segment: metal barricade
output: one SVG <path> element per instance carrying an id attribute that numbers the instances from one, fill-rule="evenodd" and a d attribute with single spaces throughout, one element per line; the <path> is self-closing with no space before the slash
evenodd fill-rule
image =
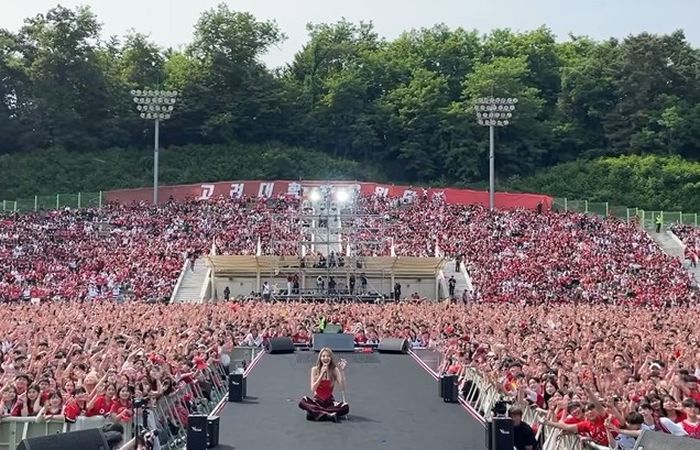
<path id="1" fill-rule="evenodd" d="M 485 378 L 474 368 L 469 367 L 463 373 L 462 387 L 469 381 L 469 388 L 464 390 L 460 389 L 463 394 L 463 400 L 473 408 L 485 420 L 490 420 L 492 416 L 492 410 L 498 400 L 513 400 L 509 397 L 503 395 L 499 386 Z M 578 435 L 563 432 L 558 429 L 539 424 L 538 430 L 536 435 L 541 445 L 541 450 L 584 450 Z M 523 409 L 523 421 L 531 425 L 537 423 L 539 418 L 546 416 L 535 409 L 527 407 Z"/>

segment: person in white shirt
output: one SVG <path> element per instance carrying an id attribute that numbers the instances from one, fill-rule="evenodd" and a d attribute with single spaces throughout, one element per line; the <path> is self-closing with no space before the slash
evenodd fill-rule
<path id="1" fill-rule="evenodd" d="M 252 328 L 250 332 L 246 336 L 242 343 L 243 346 L 252 347 L 258 347 L 262 346 L 263 340 L 262 336 L 258 332 L 256 328 Z"/>

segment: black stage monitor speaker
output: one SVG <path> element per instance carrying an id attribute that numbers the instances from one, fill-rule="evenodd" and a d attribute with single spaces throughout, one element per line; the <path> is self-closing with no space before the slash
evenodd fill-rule
<path id="1" fill-rule="evenodd" d="M 457 375 L 446 375 L 440 377 L 439 382 L 439 388 L 440 396 L 445 402 L 452 403 L 458 403 L 458 379 Z"/>
<path id="2" fill-rule="evenodd" d="M 109 446 L 104 435 L 100 429 L 90 429 L 88 430 L 78 431 L 39 437 L 25 439 L 21 441 L 16 450 L 72 450 L 76 448 L 83 450 L 109 450 Z"/>
<path id="3" fill-rule="evenodd" d="M 186 450 L 206 450 L 208 438 L 208 415 L 190 415 L 188 418 L 187 439 L 186 444 Z"/>
<path id="4" fill-rule="evenodd" d="M 329 348 L 334 352 L 354 352 L 355 347 L 354 344 L 354 335 L 347 333 L 330 334 L 324 333 L 315 333 L 313 336 L 313 350 L 318 352 L 325 348 Z"/>
<path id="5" fill-rule="evenodd" d="M 514 446 L 513 423 L 512 419 L 508 417 L 494 417 L 491 422 L 491 423 L 487 428 L 490 432 L 490 442 L 491 446 L 489 450 L 512 450 Z"/>
<path id="6" fill-rule="evenodd" d="M 696 450 L 700 449 L 700 441 L 686 437 L 673 436 L 669 434 L 645 430 L 637 440 L 635 445 L 634 450 Z"/>
<path id="7" fill-rule="evenodd" d="M 206 419 L 208 423 L 207 448 L 216 448 L 219 444 L 220 416 L 210 416 Z"/>
<path id="8" fill-rule="evenodd" d="M 378 353 L 407 353 L 409 349 L 409 343 L 406 339 L 396 338 L 385 338 L 380 341 L 378 348 Z"/>
<path id="9" fill-rule="evenodd" d="M 278 337 L 269 339 L 266 347 L 269 354 L 278 354 L 293 353 L 295 349 L 292 339 L 288 337 Z"/>
<path id="10" fill-rule="evenodd" d="M 247 377 L 245 377 L 243 373 L 234 373 L 229 375 L 228 379 L 229 383 L 229 387 L 228 402 L 242 402 L 247 394 Z"/>

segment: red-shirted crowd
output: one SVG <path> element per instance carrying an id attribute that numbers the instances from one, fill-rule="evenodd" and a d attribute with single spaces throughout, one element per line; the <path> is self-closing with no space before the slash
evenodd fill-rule
<path id="1" fill-rule="evenodd" d="M 700 229 L 686 225 L 675 225 L 670 228 L 676 236 L 680 239 L 684 245 L 684 260 L 687 260 L 689 265 L 693 267 L 697 267 L 700 256 Z"/>
<path id="2" fill-rule="evenodd" d="M 43 302 L 37 306 L 21 299 L 62 300 L 120 298 L 147 300 L 168 298 L 186 255 L 206 254 L 215 242 L 219 253 L 253 254 L 259 244 L 265 254 L 296 254 L 300 235 L 296 200 L 253 201 L 222 199 L 205 202 L 168 203 L 157 208 L 144 205 L 112 206 L 99 210 L 61 211 L 6 218 L 0 230 L 0 298 L 5 301 L 0 329 L 2 360 L 2 413 L 8 415 L 108 415 L 127 421 L 133 395 L 165 395 L 178 384 L 195 380 L 208 363 L 223 359 L 233 345 L 260 345 L 271 336 L 286 335 L 303 344 L 321 316 L 356 334 L 357 343 L 375 343 L 384 336 L 406 337 L 416 346 L 437 348 L 446 355 L 442 370 L 463 375 L 470 366 L 501 385 L 504 391 L 550 413 L 549 425 L 585 435 L 602 445 L 643 428 L 700 437 L 698 413 L 700 364 L 696 326 L 698 286 L 679 260 L 669 257 L 636 225 L 578 214 L 528 211 L 489 211 L 483 208 L 449 205 L 438 199 L 419 198 L 405 206 L 391 199 L 368 197 L 360 200 L 366 223 L 345 237 L 357 255 L 387 255 L 392 246 L 397 255 L 433 256 L 436 250 L 464 257 L 475 288 L 467 304 L 406 303 L 381 305 L 265 304 L 160 305 L 137 302 Z M 678 236 L 697 247 L 697 230 L 682 229 Z M 359 240 L 373 241 L 366 246 L 356 244 Z"/>

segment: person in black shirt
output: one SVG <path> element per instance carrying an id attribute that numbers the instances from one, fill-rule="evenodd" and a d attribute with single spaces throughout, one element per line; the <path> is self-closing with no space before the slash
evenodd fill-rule
<path id="1" fill-rule="evenodd" d="M 522 421 L 523 412 L 520 408 L 512 407 L 509 411 L 509 415 L 513 421 L 513 427 L 514 447 L 518 450 L 535 450 L 539 447 L 533 430 L 530 425 Z"/>

